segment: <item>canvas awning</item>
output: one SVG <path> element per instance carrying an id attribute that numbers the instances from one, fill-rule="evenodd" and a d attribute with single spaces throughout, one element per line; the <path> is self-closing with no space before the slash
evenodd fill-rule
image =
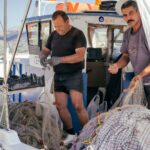
<path id="1" fill-rule="evenodd" d="M 141 16 L 143 25 L 147 39 L 149 47 L 150 50 L 150 4 L 148 0 L 137 0 L 137 2 Z"/>

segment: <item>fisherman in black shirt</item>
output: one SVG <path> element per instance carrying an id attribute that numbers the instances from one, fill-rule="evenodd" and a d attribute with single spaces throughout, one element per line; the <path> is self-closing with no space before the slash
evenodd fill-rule
<path id="1" fill-rule="evenodd" d="M 62 120 L 65 124 L 67 128 L 68 133 L 73 134 L 74 134 L 73 125 L 72 126 L 71 116 L 67 107 L 67 100 L 68 94 L 69 94 L 80 121 L 82 125 L 85 125 L 88 121 L 88 115 L 85 108 L 84 107 L 82 97 L 82 72 L 84 61 L 84 57 L 86 49 L 86 39 L 82 31 L 70 25 L 69 19 L 66 13 L 62 11 L 56 11 L 52 16 L 52 21 L 55 28 L 55 29 L 49 37 L 47 41 L 46 47 L 42 50 L 41 63 L 44 66 L 46 66 L 47 62 L 52 66 L 53 66 L 55 74 L 54 77 L 54 90 L 56 107 L 57 107 L 59 114 Z M 47 56 L 51 53 L 51 59 L 47 60 Z"/>

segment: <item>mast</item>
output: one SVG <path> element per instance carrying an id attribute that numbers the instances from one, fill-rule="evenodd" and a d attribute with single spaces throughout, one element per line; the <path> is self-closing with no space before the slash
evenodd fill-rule
<path id="1" fill-rule="evenodd" d="M 5 85 L 7 81 L 6 80 L 7 67 L 6 69 L 7 66 L 7 59 L 6 61 L 7 57 L 6 59 L 7 45 L 7 0 L 4 0 L 4 51 L 3 49 L 4 55 L 4 81 Z"/>

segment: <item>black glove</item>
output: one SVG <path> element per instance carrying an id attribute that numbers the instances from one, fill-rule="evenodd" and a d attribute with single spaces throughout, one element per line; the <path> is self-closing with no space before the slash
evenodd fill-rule
<path id="1" fill-rule="evenodd" d="M 47 57 L 49 57 L 41 51 L 40 56 L 40 64 L 44 67 L 46 67 L 48 63 Z"/>
<path id="2" fill-rule="evenodd" d="M 46 61 L 48 61 L 48 64 L 52 65 L 50 66 L 55 66 L 61 63 L 61 61 L 60 57 L 59 57 L 53 56 L 55 57 L 52 57 Z"/>

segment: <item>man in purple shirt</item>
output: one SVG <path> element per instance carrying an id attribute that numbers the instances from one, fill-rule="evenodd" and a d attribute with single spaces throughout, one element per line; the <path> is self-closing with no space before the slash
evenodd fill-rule
<path id="1" fill-rule="evenodd" d="M 134 87 L 137 80 L 141 79 L 142 77 L 143 81 L 145 93 L 148 101 L 148 107 L 150 110 L 150 50 L 148 46 L 147 40 L 144 31 L 140 15 L 137 4 L 134 0 L 119 0 L 123 2 L 122 5 L 120 5 L 121 12 L 125 21 L 126 21 L 130 28 L 124 33 L 124 36 L 122 46 L 121 48 L 122 56 L 119 60 L 108 68 L 108 71 L 113 74 L 116 74 L 120 68 L 124 68 L 128 63 L 130 60 L 134 70 L 135 76 L 132 80 L 129 86 L 129 89 Z M 119 2 L 120 1 L 116 2 L 119 3 Z"/>

